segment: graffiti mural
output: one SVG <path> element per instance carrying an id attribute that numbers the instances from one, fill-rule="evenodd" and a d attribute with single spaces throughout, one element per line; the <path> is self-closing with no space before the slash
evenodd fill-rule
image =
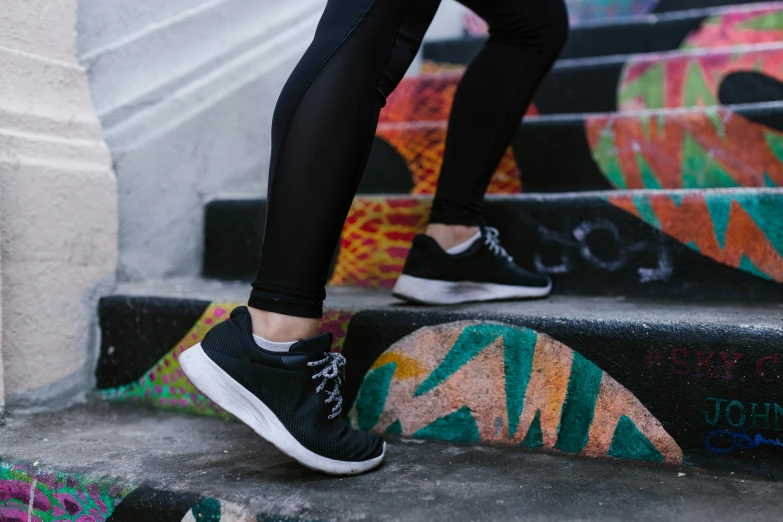
<path id="1" fill-rule="evenodd" d="M 584 179 L 603 175 L 615 189 L 778 187 L 783 181 L 783 105 L 727 108 L 739 104 L 760 104 L 783 99 L 783 6 L 769 5 L 733 6 L 709 11 L 686 38 L 673 40 L 670 52 L 633 55 L 601 65 L 572 63 L 567 67 L 555 68 L 536 95 L 537 104 L 528 115 L 568 112 L 582 115 L 569 124 L 583 128 L 583 132 L 576 132 L 576 144 L 566 139 L 563 121 L 532 121 L 541 135 L 562 137 L 576 159 L 566 164 L 551 156 L 552 151 L 528 137 L 517 136 L 498 169 L 490 193 L 518 193 L 526 185 L 537 191 L 542 183 L 557 189 L 558 179 L 574 169 L 595 172 Z M 433 194 L 443 154 L 448 111 L 461 74 L 460 67 L 428 65 L 426 74 L 405 80 L 390 98 L 377 135 L 397 151 L 415 180 L 413 194 Z M 583 91 L 579 86 L 591 83 L 597 87 Z M 521 162 L 531 173 L 517 166 Z"/>
<path id="2" fill-rule="evenodd" d="M 34 465 L 0 463 L 0 520 L 11 522 L 57 522 L 64 521 L 91 522 L 104 522 L 124 497 L 133 489 L 110 481 L 86 480 L 78 476 L 43 471 Z"/>
<path id="3" fill-rule="evenodd" d="M 446 143 L 446 125 L 439 123 L 429 124 L 421 123 L 387 125 L 379 125 L 376 135 L 384 140 L 396 150 L 405 161 L 412 175 L 413 185 L 412 194 L 435 194 L 443 160 Z M 520 193 L 522 189 L 519 169 L 512 148 L 507 149 L 498 166 L 487 190 L 488 193 Z"/>
<path id="4" fill-rule="evenodd" d="M 392 288 L 401 273 L 413 238 L 415 234 L 424 232 L 428 219 L 431 203 L 430 199 L 404 198 L 357 198 L 352 206 L 342 232 L 340 247 L 330 284 L 338 286 L 350 286 Z"/>
<path id="5" fill-rule="evenodd" d="M 763 74 L 778 81 L 783 81 L 783 46 L 775 44 L 766 46 L 757 45 L 738 51 L 732 48 L 703 51 L 678 52 L 662 54 L 647 54 L 632 58 L 624 67 L 618 87 L 618 107 L 620 111 L 681 107 L 712 106 L 720 104 L 719 93 L 721 86 L 730 75 L 741 72 L 753 72 Z"/>
<path id="6" fill-rule="evenodd" d="M 705 422 L 708 426 L 717 428 L 708 433 L 705 439 L 705 446 L 713 453 L 731 453 L 737 451 L 747 451 L 762 447 L 772 447 L 783 448 L 783 444 L 778 433 L 773 436 L 764 436 L 759 430 L 778 432 L 783 431 L 783 407 L 776 403 L 765 402 L 761 403 L 753 402 L 747 403 L 737 400 L 730 400 L 714 397 L 710 397 L 705 401 L 709 404 L 703 412 Z"/>
<path id="7" fill-rule="evenodd" d="M 747 291 L 756 281 L 783 282 L 783 240 L 778 227 L 782 211 L 777 190 L 773 191 L 669 192 L 619 193 L 567 202 L 554 208 L 533 200 L 498 199 L 487 201 L 488 217 L 498 224 L 507 249 L 525 266 L 553 276 L 569 278 L 564 282 L 573 290 L 587 274 L 599 286 L 581 285 L 590 295 L 610 284 L 603 274 L 613 274 L 622 279 L 624 292 L 632 292 L 632 278 L 640 292 L 645 284 L 666 283 L 671 291 L 708 281 L 716 296 L 728 288 L 717 288 L 732 268 L 747 274 Z M 414 235 L 426 229 L 431 199 L 404 197 L 358 197 L 354 202 L 345 225 L 330 284 L 336 286 L 392 288 L 401 273 Z M 738 276 L 731 276 L 740 285 Z"/>
<path id="8" fill-rule="evenodd" d="M 446 128 L 443 124 L 448 120 L 457 86 L 462 74 L 461 70 L 453 72 L 441 72 L 431 69 L 431 73 L 415 78 L 404 79 L 394 92 L 390 95 L 386 107 L 382 110 L 376 135 L 393 147 L 406 163 L 413 180 L 412 194 L 434 194 L 441 169 L 446 143 Z M 513 151 L 510 147 L 505 153 L 488 188 L 488 193 L 519 193 L 521 189 L 520 173 Z"/>
<path id="9" fill-rule="evenodd" d="M 586 135 L 596 163 L 615 189 L 627 189 L 765 187 L 783 186 L 783 133 L 754 123 L 726 108 L 715 107 L 708 110 L 696 110 L 684 112 L 601 115 L 591 116 L 586 120 Z"/>
<path id="10" fill-rule="evenodd" d="M 660 230 L 702 255 L 765 279 L 783 282 L 783 235 L 780 228 L 782 210 L 778 194 L 749 193 L 729 195 L 709 192 L 695 192 L 677 196 L 664 194 L 624 195 L 613 195 L 608 198 L 610 202 Z"/>
<path id="11" fill-rule="evenodd" d="M 379 356 L 365 377 L 351 413 L 352 422 L 359 428 L 416 437 L 450 441 L 512 444 L 530 448 L 542 448 L 576 454 L 678 464 L 682 462 L 682 450 L 662 426 L 631 393 L 590 361 L 547 335 L 499 323 L 464 321 L 423 328 L 403 338 Z"/>
<path id="12" fill-rule="evenodd" d="M 681 47 L 682 49 L 705 48 L 715 48 L 742 45 L 768 43 L 778 43 L 783 40 L 783 9 L 778 5 L 769 5 L 756 7 L 728 7 L 720 13 L 707 18 L 698 30 L 691 33 Z"/>
<path id="13" fill-rule="evenodd" d="M 0 461 L 0 522 L 111 522 L 115 520 L 129 521 L 180 520 L 184 522 L 315 522 L 319 521 L 266 513 L 258 514 L 239 504 L 197 494 L 167 491 L 144 485 L 135 486 L 118 479 L 106 479 L 96 480 L 79 474 L 44 471 L 37 464 L 11 464 Z"/>
<path id="14" fill-rule="evenodd" d="M 622 69 L 617 92 L 617 104 L 619 112 L 687 107 L 709 107 L 688 113 L 654 113 L 627 116 L 617 115 L 592 117 L 587 120 L 586 133 L 597 164 L 616 188 L 698 188 L 783 186 L 783 133 L 778 129 L 753 121 L 720 105 L 769 100 L 752 98 L 764 90 L 759 87 L 762 75 L 769 91 L 769 84 L 783 82 L 783 46 L 779 45 L 783 27 L 783 8 L 776 6 L 746 10 L 730 9 L 706 19 L 700 28 L 689 36 L 680 47 L 681 52 L 642 55 L 632 58 Z M 748 45 L 738 49 L 730 46 Z"/>
<path id="15" fill-rule="evenodd" d="M 231 311 L 241 303 L 223 303 L 217 302 L 210 304 L 199 319 L 181 340 L 156 364 L 136 381 L 126 385 L 100 391 L 103 398 L 115 401 L 133 401 L 145 403 L 155 407 L 210 416 L 232 417 L 224 411 L 195 388 L 185 375 L 179 363 L 179 355 L 202 340 L 208 331 L 217 324 L 229 318 Z M 338 310 L 326 310 L 321 320 L 320 333 L 328 331 L 332 333 L 334 339 L 333 350 L 340 352 L 352 313 Z"/>

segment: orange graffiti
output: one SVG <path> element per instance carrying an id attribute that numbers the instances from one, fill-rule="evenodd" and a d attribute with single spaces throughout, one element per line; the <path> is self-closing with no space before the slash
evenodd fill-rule
<path id="1" fill-rule="evenodd" d="M 739 268 L 743 255 L 761 271 L 777 281 L 783 282 L 783 257 L 774 247 L 752 218 L 735 199 L 731 201 L 724 246 L 720 247 L 706 199 L 703 194 L 685 194 L 678 203 L 667 194 L 658 194 L 647 196 L 651 207 L 659 222 L 661 230 L 684 244 L 693 243 L 698 251 L 703 255 L 730 266 Z M 641 218 L 641 214 L 636 206 L 632 195 L 609 196 L 611 203 L 636 216 Z"/>

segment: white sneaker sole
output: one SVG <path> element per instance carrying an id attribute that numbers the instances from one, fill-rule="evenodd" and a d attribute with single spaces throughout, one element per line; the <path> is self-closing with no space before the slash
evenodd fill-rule
<path id="1" fill-rule="evenodd" d="M 290 457 L 309 468 L 335 475 L 351 475 L 363 473 L 378 466 L 385 456 L 386 446 L 385 441 L 381 456 L 365 461 L 357 462 L 334 460 L 319 455 L 307 449 L 292 436 L 272 411 L 259 399 L 235 380 L 205 354 L 200 343 L 180 354 L 179 360 L 183 370 L 191 382 L 203 393 L 223 409 L 230 413 L 249 426 L 259 435 Z"/>
<path id="2" fill-rule="evenodd" d="M 430 305 L 449 305 L 469 302 L 544 297 L 550 294 L 552 286 L 550 281 L 547 287 L 527 287 L 465 281 L 455 282 L 420 278 L 402 274 L 397 281 L 393 291 L 393 295 L 402 299 Z"/>

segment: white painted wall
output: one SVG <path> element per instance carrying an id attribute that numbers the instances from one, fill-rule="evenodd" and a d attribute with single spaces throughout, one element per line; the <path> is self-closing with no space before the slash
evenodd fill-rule
<path id="1" fill-rule="evenodd" d="M 443 0 L 435 17 L 425 37 L 425 41 L 454 38 L 462 36 L 464 32 L 463 25 L 463 18 L 466 11 L 466 8 L 454 0 Z"/>
<path id="2" fill-rule="evenodd" d="M 76 0 L 5 0 L 0 11 L 0 194 L 0 245 L 2 288 L 2 361 L 4 369 L 4 394 L 8 408 L 52 407 L 72 401 L 91 387 L 96 345 L 94 337 L 97 297 L 111 290 L 117 258 L 117 203 L 115 178 L 91 101 L 85 72 L 75 60 Z"/>
<path id="3" fill-rule="evenodd" d="M 199 275 L 201 265 L 204 202 L 219 192 L 265 194 L 269 159 L 271 118 L 276 99 L 288 75 L 311 40 L 325 0 L 138 0 L 79 0 L 79 56 L 89 74 L 93 99 L 102 123 L 118 177 L 120 200 L 120 277 L 127 280 Z"/>
<path id="4" fill-rule="evenodd" d="M 271 117 L 278 94 L 293 67 L 308 46 L 326 0 L 134 0 L 79 0 L 78 32 L 80 61 L 88 70 L 93 97 L 114 162 L 120 193 L 120 279 L 131 280 L 199 275 L 201 265 L 204 203 L 218 193 L 265 194 L 270 148 Z M 445 0 L 427 38 L 444 38 L 461 34 L 463 8 L 453 0 Z"/>

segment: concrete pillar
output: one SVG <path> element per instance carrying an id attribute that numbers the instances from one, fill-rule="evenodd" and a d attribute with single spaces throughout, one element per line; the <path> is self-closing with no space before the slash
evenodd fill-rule
<path id="1" fill-rule="evenodd" d="M 94 357 L 96 304 L 99 295 L 112 290 L 117 258 L 117 201 L 115 177 L 89 93 L 85 71 L 76 61 L 76 0 L 5 0 L 0 11 L 0 200 L 0 244 L 2 288 L 2 365 L 4 369 L 4 395 L 8 409 L 49 408 L 74 400 L 91 388 Z"/>
<path id="2" fill-rule="evenodd" d="M 3 352 L 2 301 L 3 301 L 2 296 L 2 249 L 0 249 L 0 420 L 2 420 L 4 414 L 5 406 L 4 377 Z M 0 205 L 0 245 L 2 241 L 2 229 L 3 217 L 1 211 L 2 209 Z M 2 201 L 2 188 L 0 183 L 0 201 Z"/>

